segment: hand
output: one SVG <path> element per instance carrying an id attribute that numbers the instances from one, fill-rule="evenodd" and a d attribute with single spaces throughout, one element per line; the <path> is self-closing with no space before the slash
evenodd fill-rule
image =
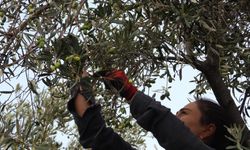
<path id="1" fill-rule="evenodd" d="M 82 77 L 79 82 L 76 83 L 70 90 L 70 95 L 71 97 L 68 103 L 68 108 L 70 112 L 76 112 L 79 116 L 83 116 L 84 113 L 91 104 L 95 104 L 95 99 L 92 90 L 92 83 L 88 73 L 89 72 L 83 71 Z"/>
<path id="2" fill-rule="evenodd" d="M 75 98 L 74 102 L 74 106 L 75 110 L 80 117 L 81 117 L 83 116 L 85 112 L 90 106 L 91 105 L 90 102 L 85 99 L 85 97 L 80 94 L 78 94 Z"/>
<path id="3" fill-rule="evenodd" d="M 111 89 L 113 87 L 117 90 L 119 91 L 120 95 L 126 99 L 127 101 L 131 100 L 137 91 L 137 88 L 130 83 L 128 78 L 125 74 L 124 71 L 120 70 L 114 70 L 110 71 L 101 71 L 94 74 L 97 76 L 103 76 L 105 84 L 108 89 Z"/>

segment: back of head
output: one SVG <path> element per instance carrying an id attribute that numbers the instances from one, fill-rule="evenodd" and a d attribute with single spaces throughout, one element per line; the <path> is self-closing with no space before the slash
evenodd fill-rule
<path id="1" fill-rule="evenodd" d="M 216 149 L 217 150 L 225 150 L 228 145 L 230 145 L 230 141 L 226 138 L 226 136 L 230 136 L 228 132 L 227 131 L 226 126 L 229 126 L 229 120 L 222 107 L 217 104 L 214 102 L 208 99 L 202 98 L 196 98 L 197 101 L 196 102 L 200 111 L 201 111 L 202 116 L 200 122 L 205 125 L 208 124 L 212 123 L 213 124 L 217 127 L 216 128 L 214 135 L 208 140 L 206 144 Z"/>

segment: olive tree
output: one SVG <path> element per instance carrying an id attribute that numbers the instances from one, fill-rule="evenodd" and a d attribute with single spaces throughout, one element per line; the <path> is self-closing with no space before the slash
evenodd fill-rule
<path id="1" fill-rule="evenodd" d="M 156 78 L 167 78 L 170 84 L 177 77 L 181 78 L 186 74 L 181 70 L 188 65 L 201 72 L 192 80 L 197 84 L 195 89 L 190 89 L 190 94 L 201 95 L 212 89 L 217 100 L 230 117 L 230 121 L 245 130 L 237 135 L 233 133 L 234 137 L 240 135 L 237 139 L 232 139 L 238 146 L 247 139 L 249 131 L 245 126 L 249 117 L 249 102 L 250 90 L 249 86 L 250 66 L 250 49 L 249 45 L 250 23 L 250 9 L 247 0 L 234 1 L 230 0 L 178 0 L 134 0 L 115 1 L 117 0 L 83 1 L 63 0 L 19 1 L 3 0 L 0 4 L 0 15 L 1 19 L 0 36 L 1 46 L 0 67 L 1 83 L 9 86 L 10 90 L 1 90 L 1 94 L 12 95 L 0 105 L 3 112 L 14 103 L 19 106 L 20 101 L 14 101 L 19 98 L 13 94 L 17 90 L 21 93 L 22 99 L 28 105 L 35 106 L 35 102 L 27 99 L 27 94 L 38 97 L 42 94 L 37 87 L 44 83 L 48 89 L 55 88 L 65 88 L 63 93 L 57 90 L 57 95 L 66 106 L 67 89 L 79 80 L 82 68 L 87 68 L 91 74 L 100 70 L 116 68 L 124 69 L 135 85 L 149 87 L 154 83 Z M 93 88 L 96 94 L 97 99 L 103 106 L 107 123 L 121 133 L 132 127 L 131 117 L 127 117 L 127 105 L 120 99 L 115 91 L 106 91 L 98 78 L 94 78 L 95 83 Z M 27 87 L 13 86 L 11 81 L 25 73 Z M 139 133 L 133 138 L 125 135 L 132 143 L 137 144 L 142 142 L 141 137 L 144 132 L 136 127 L 132 128 Z M 161 99 L 169 98 L 168 87 L 165 87 Z M 60 118 L 60 114 L 54 113 L 54 119 Z M 33 110 L 39 112 L 39 108 Z M 13 125 L 18 126 L 14 121 Z M 40 100 L 46 101 L 46 98 Z M 49 96 L 53 96 L 50 92 Z M 11 118 L 19 118 L 14 116 Z"/>

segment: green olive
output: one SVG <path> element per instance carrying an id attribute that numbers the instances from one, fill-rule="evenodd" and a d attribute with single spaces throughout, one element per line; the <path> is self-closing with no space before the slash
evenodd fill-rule
<path id="1" fill-rule="evenodd" d="M 4 12 L 0 11 L 0 17 L 3 17 L 4 16 Z"/>
<path id="2" fill-rule="evenodd" d="M 78 56 L 74 56 L 73 59 L 75 61 L 80 61 L 80 57 Z"/>
<path id="3" fill-rule="evenodd" d="M 52 72 L 56 70 L 56 66 L 52 65 L 51 64 L 50 68 Z"/>
<path id="4" fill-rule="evenodd" d="M 31 5 L 29 5 L 27 10 L 28 10 L 29 13 L 33 13 L 34 9 L 35 8 Z"/>
<path id="5" fill-rule="evenodd" d="M 82 30 L 90 30 L 92 27 L 92 23 L 88 21 L 87 23 L 86 21 L 82 27 Z"/>
<path id="6" fill-rule="evenodd" d="M 71 60 L 75 57 L 72 55 L 68 56 L 67 56 L 65 60 L 68 61 L 73 61 Z"/>
<path id="7" fill-rule="evenodd" d="M 55 68 L 59 68 L 61 65 L 60 61 L 58 61 L 54 64 Z"/>
<path id="8" fill-rule="evenodd" d="M 115 46 L 114 48 L 113 46 L 112 48 L 110 48 L 107 52 L 110 54 L 115 54 L 116 50 Z"/>

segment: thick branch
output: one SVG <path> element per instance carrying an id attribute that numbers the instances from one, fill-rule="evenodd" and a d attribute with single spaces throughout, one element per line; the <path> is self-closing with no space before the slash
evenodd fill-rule
<path id="1" fill-rule="evenodd" d="M 225 84 L 223 80 L 219 70 L 220 64 L 220 56 L 219 52 L 211 47 L 212 46 L 207 47 L 207 57 L 205 61 L 200 61 L 195 58 L 191 50 L 191 44 L 192 43 L 186 42 L 187 57 L 191 60 L 192 65 L 193 65 L 204 74 L 213 91 L 216 98 L 219 103 L 225 111 L 229 118 L 228 117 L 230 123 L 233 124 L 241 125 L 242 127 L 246 125 L 242 118 L 240 113 L 230 93 L 230 91 Z M 245 144 L 245 145 L 249 145 L 249 141 L 248 140 L 250 136 L 249 131 L 246 127 L 243 136 Z"/>
<path id="2" fill-rule="evenodd" d="M 230 91 L 226 86 L 223 80 L 222 79 L 221 75 L 218 70 L 213 70 L 211 67 L 210 70 L 211 71 L 203 72 L 205 74 L 206 78 L 212 89 L 216 98 L 219 103 L 225 110 L 230 117 L 233 122 L 241 125 L 245 125 L 245 124 L 235 103 L 230 93 Z"/>
<path id="3" fill-rule="evenodd" d="M 217 100 L 222 107 L 224 108 L 225 112 L 229 118 L 228 118 L 231 124 L 236 124 L 242 126 L 242 127 L 245 126 L 245 122 L 244 122 L 238 109 L 231 95 L 229 90 L 226 86 L 222 79 L 221 75 L 218 70 L 213 70 L 213 68 L 210 68 L 210 70 L 211 71 L 203 72 L 205 75 L 207 79 L 207 80 L 211 87 Z M 250 133 L 248 129 L 249 128 L 245 128 L 242 138 L 245 146 L 250 146 Z"/>
<path id="4" fill-rule="evenodd" d="M 233 122 L 243 125 L 245 124 L 235 103 L 231 95 L 229 90 L 225 84 L 220 73 L 219 68 L 219 54 L 216 50 L 211 47 L 209 47 L 206 61 L 205 61 L 203 66 L 200 71 L 204 74 L 214 93 L 216 98 L 219 103 L 226 111 L 231 118 Z"/>
<path id="5" fill-rule="evenodd" d="M 225 84 L 220 73 L 219 68 L 219 54 L 213 48 L 209 48 L 208 55 L 206 60 L 203 65 L 203 66 L 200 71 L 204 74 L 213 91 L 216 98 L 220 105 L 224 108 L 225 112 L 229 118 L 228 118 L 231 124 L 235 124 L 243 126 L 245 126 L 245 123 L 242 118 L 240 112 L 237 107 L 230 93 L 230 91 Z M 249 131 L 246 127 L 243 136 L 245 144 L 245 145 L 249 145 L 249 141 L 248 140 L 250 136 Z"/>

